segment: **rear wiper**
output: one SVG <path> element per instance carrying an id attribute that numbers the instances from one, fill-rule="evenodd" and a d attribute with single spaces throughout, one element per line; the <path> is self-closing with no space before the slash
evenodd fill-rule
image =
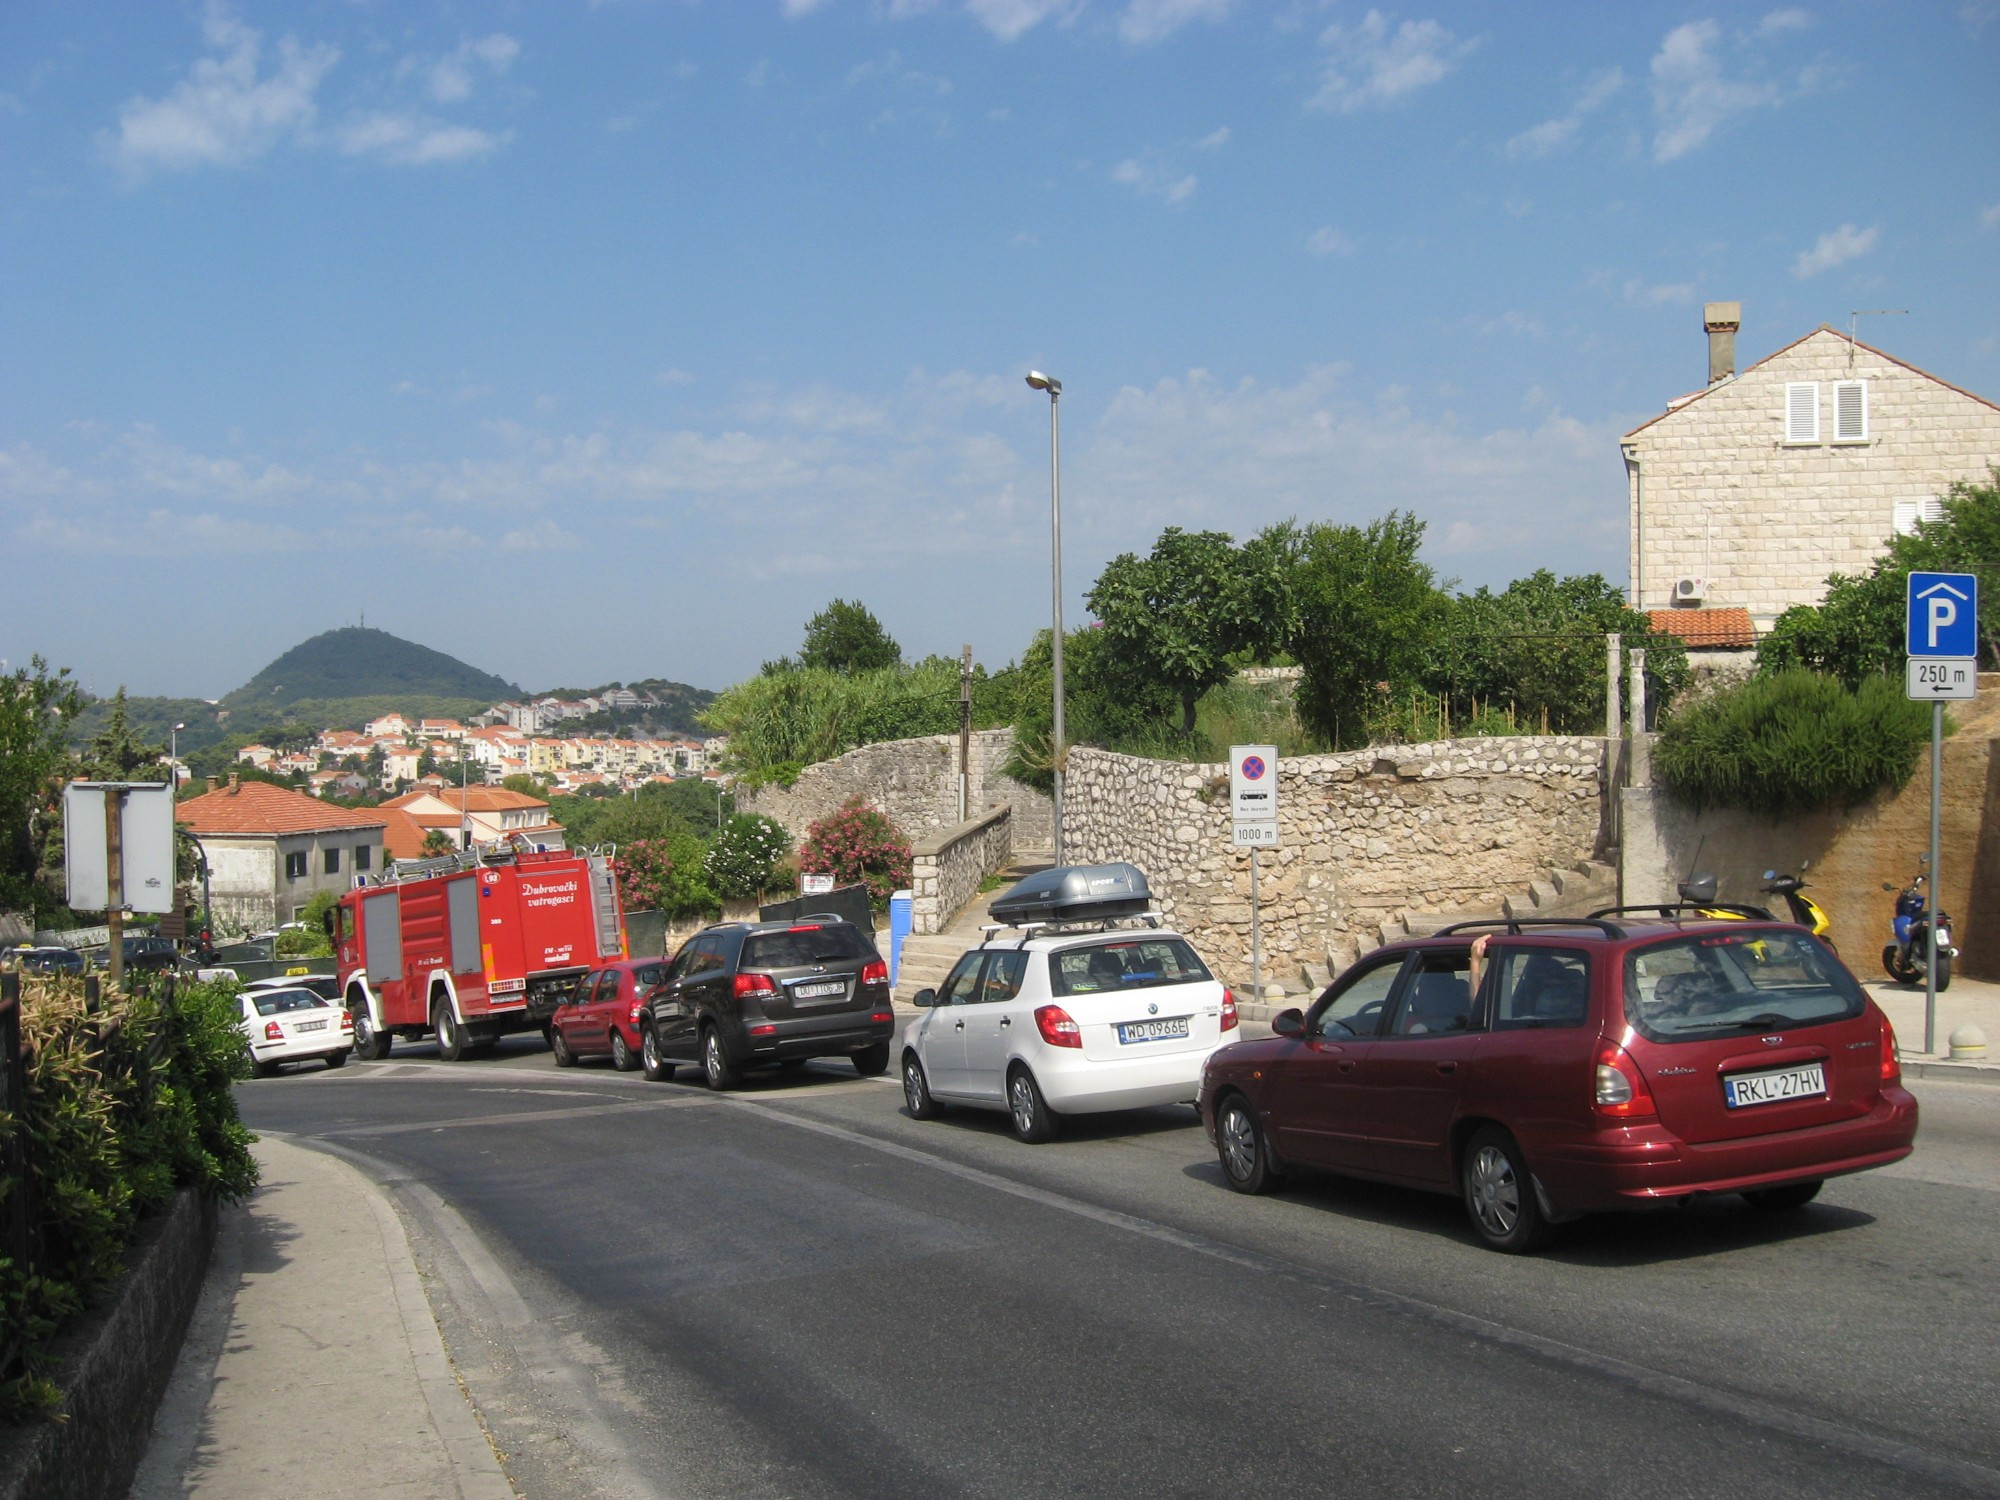
<path id="1" fill-rule="evenodd" d="M 1799 1024 L 1794 1018 L 1773 1013 L 1768 1013 L 1734 1023 L 1737 1028 L 1745 1030 L 1788 1026 Z"/>

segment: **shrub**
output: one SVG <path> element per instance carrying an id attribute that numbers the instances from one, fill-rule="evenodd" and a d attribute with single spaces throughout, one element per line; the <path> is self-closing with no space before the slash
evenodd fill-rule
<path id="1" fill-rule="evenodd" d="M 639 839 L 622 846 L 611 864 L 619 884 L 622 903 L 626 911 L 659 910 L 673 920 L 706 916 L 719 911 L 719 898 L 705 871 L 706 843 L 682 828 L 670 828 L 660 837 Z"/>
<path id="2" fill-rule="evenodd" d="M 887 816 L 857 797 L 828 817 L 812 824 L 799 850 L 798 867 L 803 874 L 831 874 L 838 884 L 864 884 L 875 909 L 884 909 L 891 893 L 909 884 L 913 859 L 910 844 Z"/>
<path id="3" fill-rule="evenodd" d="M 739 814 L 729 819 L 710 844 L 705 861 L 705 871 L 713 888 L 724 898 L 760 897 L 774 884 L 774 870 L 790 849 L 790 839 L 782 825 L 771 818 L 755 814 Z"/>
<path id="4" fill-rule="evenodd" d="M 1929 731 L 1930 715 L 1924 705 L 1907 701 L 1899 683 L 1882 676 L 1866 678 L 1852 691 L 1835 677 L 1794 669 L 1755 678 L 1707 697 L 1666 721 L 1655 750 L 1654 764 L 1661 781 L 1696 808 L 1731 807 L 1773 816 L 1855 805 L 1880 790 L 1900 790 L 1909 780 Z"/>
<path id="5" fill-rule="evenodd" d="M 19 1133 L 26 1147 L 31 1228 L 40 1248 L 32 1268 L 0 1257 L 0 1322 L 19 1364 L 0 1371 L 0 1419 L 51 1406 L 58 1395 L 40 1372 L 47 1342 L 70 1318 L 98 1298 L 123 1269 L 124 1255 L 138 1219 L 165 1206 L 178 1188 L 194 1187 L 231 1201 L 245 1196 L 258 1181 L 250 1135 L 238 1118 L 232 1084 L 250 1073 L 233 980 L 111 993 L 92 1009 L 81 979 L 27 978 L 21 985 L 26 1088 L 19 1112 L 0 1116 L 0 1146 Z M 13 1187 L 0 1177 L 0 1194 Z"/>

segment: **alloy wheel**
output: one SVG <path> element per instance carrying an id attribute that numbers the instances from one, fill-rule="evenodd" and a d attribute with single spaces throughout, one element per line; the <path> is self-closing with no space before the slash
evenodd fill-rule
<path id="1" fill-rule="evenodd" d="M 1033 1086 L 1025 1073 L 1017 1073 L 1010 1085 L 1009 1094 L 1012 1115 L 1017 1131 L 1025 1135 L 1034 1128 L 1036 1112 Z"/>

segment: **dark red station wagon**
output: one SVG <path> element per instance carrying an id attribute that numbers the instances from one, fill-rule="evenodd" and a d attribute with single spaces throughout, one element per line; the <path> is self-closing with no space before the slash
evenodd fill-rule
<path id="1" fill-rule="evenodd" d="M 1494 1249 L 1520 1253 L 1542 1244 L 1551 1226 L 1594 1212 L 1681 1203 L 1698 1195 L 1736 1193 L 1763 1209 L 1802 1207 L 1828 1177 L 1892 1163 L 1910 1154 L 1919 1110 L 1902 1084 L 1891 1025 L 1828 946 L 1800 927 L 1775 922 L 1703 920 L 1654 907 L 1650 919 L 1606 912 L 1590 919 L 1465 924 L 1365 955 L 1305 1011 L 1287 1010 L 1272 1020 L 1275 1037 L 1224 1047 L 1207 1061 L 1198 1104 L 1230 1186 L 1252 1194 L 1276 1185 L 1290 1167 L 1310 1167 L 1461 1196 L 1477 1234 Z"/>

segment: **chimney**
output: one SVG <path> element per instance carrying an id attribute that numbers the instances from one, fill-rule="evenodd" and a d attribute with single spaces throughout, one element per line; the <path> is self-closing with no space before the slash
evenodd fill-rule
<path id="1" fill-rule="evenodd" d="M 218 789 L 219 782 L 217 776 L 209 776 L 205 778 L 207 792 L 213 792 Z"/>
<path id="2" fill-rule="evenodd" d="M 228 794 L 233 796 L 238 794 L 240 789 L 240 773 L 230 772 L 228 778 Z"/>
<path id="3" fill-rule="evenodd" d="M 1735 337 L 1741 322 L 1741 302 L 1705 302 L 1703 317 L 1704 327 L 1708 337 L 1708 384 L 1712 386 L 1736 375 Z"/>

